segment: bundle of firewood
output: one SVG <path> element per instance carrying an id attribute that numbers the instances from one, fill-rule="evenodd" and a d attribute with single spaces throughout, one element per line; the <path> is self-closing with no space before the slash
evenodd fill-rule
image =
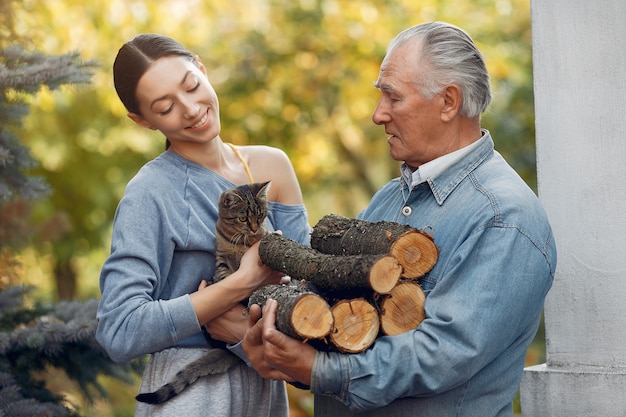
<path id="1" fill-rule="evenodd" d="M 365 351 L 380 335 L 396 335 L 416 328 L 424 318 L 424 292 L 416 281 L 436 265 L 438 250 L 430 233 L 392 222 L 370 222 L 333 215 L 326 215 L 314 226 L 311 238 L 311 247 L 304 246 L 281 235 L 269 234 L 260 241 L 259 254 L 264 264 L 291 277 L 293 283 L 286 285 L 271 285 L 255 291 L 250 298 L 249 303 L 263 305 L 268 298 L 278 300 L 276 327 L 290 336 L 312 343 L 317 347 L 351 353 Z"/>

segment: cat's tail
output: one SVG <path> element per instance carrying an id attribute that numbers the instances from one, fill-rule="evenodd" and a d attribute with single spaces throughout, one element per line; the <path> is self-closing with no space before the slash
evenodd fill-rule
<path id="1" fill-rule="evenodd" d="M 189 386 L 202 377 L 219 374 L 227 371 L 242 360 L 232 353 L 224 349 L 219 348 L 215 348 L 210 350 L 207 354 L 197 359 L 186 366 L 178 372 L 172 381 L 164 385 L 154 392 L 138 394 L 135 398 L 137 401 L 152 404 L 160 404 L 176 396 Z"/>

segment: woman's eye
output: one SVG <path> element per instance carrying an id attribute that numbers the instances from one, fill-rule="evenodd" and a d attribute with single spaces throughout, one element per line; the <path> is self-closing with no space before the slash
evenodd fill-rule
<path id="1" fill-rule="evenodd" d="M 189 90 L 188 91 L 188 92 L 192 92 L 196 91 L 199 87 L 200 85 L 200 81 L 198 80 L 194 86 Z"/>
<path id="2" fill-rule="evenodd" d="M 160 115 L 163 116 L 167 115 L 168 114 L 172 111 L 173 106 L 171 106 L 164 111 L 160 112 Z"/>

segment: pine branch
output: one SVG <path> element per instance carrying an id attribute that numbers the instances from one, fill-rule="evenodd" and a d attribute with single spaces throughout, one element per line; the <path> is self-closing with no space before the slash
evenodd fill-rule
<path id="1" fill-rule="evenodd" d="M 15 309 L 21 306 L 24 297 L 31 289 L 25 286 L 17 286 L 13 287 L 10 287 L 0 292 L 0 318 L 6 311 Z"/>
<path id="2" fill-rule="evenodd" d="M 28 148 L 20 144 L 17 137 L 4 129 L 2 125 L 9 124 L 0 112 L 0 205 L 16 196 L 18 196 L 26 200 L 31 200 L 43 196 L 49 190 L 42 178 L 29 176 L 25 172 L 36 166 L 37 162 L 31 155 Z"/>
<path id="3" fill-rule="evenodd" d="M 0 416 L 15 417 L 29 416 L 65 417 L 70 415 L 66 408 L 57 404 L 49 402 L 41 402 L 31 398 L 27 399 L 22 396 L 20 387 L 16 383 L 13 377 L 9 374 L 0 371 Z"/>
<path id="4" fill-rule="evenodd" d="M 92 78 L 91 68 L 97 66 L 94 61 L 82 62 L 79 58 L 79 53 L 75 52 L 54 56 L 49 56 L 36 52 L 28 52 L 16 45 L 11 45 L 2 51 L 6 64 L 0 63 L 0 90 L 14 90 L 35 93 L 42 85 L 46 85 L 52 89 L 56 89 L 63 84 L 86 83 Z"/>
<path id="5" fill-rule="evenodd" d="M 21 126 L 22 119 L 30 112 L 25 99 L 29 94 L 34 94 L 44 85 L 54 90 L 63 85 L 88 83 L 92 76 L 92 69 L 98 65 L 95 61 L 83 61 L 79 59 L 79 53 L 75 52 L 54 56 L 48 56 L 38 52 L 29 52 L 16 45 L 11 45 L 0 51 L 0 205 L 16 197 L 31 199 L 41 197 L 47 190 L 43 179 L 30 177 L 25 171 L 34 166 L 36 161 L 30 156 L 29 149 L 21 144 L 18 138 L 7 130 L 6 126 Z"/>
<path id="6" fill-rule="evenodd" d="M 100 375 L 107 375 L 129 384 L 133 382 L 132 376 L 140 373 L 143 368 L 143 362 L 139 360 L 123 364 L 114 363 L 99 344 L 95 341 L 97 300 L 83 301 L 69 301 L 47 306 L 37 305 L 31 308 L 16 308 L 30 289 L 21 287 L 0 291 L 0 335 L 0 369 L 12 374 L 25 397 L 48 402 L 60 402 L 61 398 L 48 391 L 43 383 L 33 376 L 40 371 L 44 371 L 50 366 L 64 371 L 70 379 L 76 382 L 87 400 L 92 402 L 96 395 L 106 397 L 106 392 L 98 380 Z M 9 302 L 11 295 L 16 301 Z M 0 377 L 0 386 L 4 383 Z"/>

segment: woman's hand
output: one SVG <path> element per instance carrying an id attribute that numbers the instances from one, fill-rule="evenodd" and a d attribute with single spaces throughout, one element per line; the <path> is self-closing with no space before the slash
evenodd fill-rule
<path id="1" fill-rule="evenodd" d="M 237 304 L 223 314 L 208 322 L 204 327 L 213 339 L 219 340 L 231 344 L 235 344 L 242 340 L 248 327 L 249 315 L 247 307 L 242 304 Z"/>
<path id="2" fill-rule="evenodd" d="M 239 269 L 222 280 L 208 286 L 205 281 L 201 282 L 197 291 L 189 294 L 200 325 L 204 325 L 211 321 L 216 319 L 237 306 L 243 300 L 249 297 L 255 290 L 266 285 L 281 283 L 284 274 L 272 270 L 261 262 L 258 252 L 259 241 L 246 251 L 241 260 Z M 223 332 L 220 337 L 230 339 L 244 336 L 229 325 L 224 324 L 220 321 L 213 324 L 213 332 Z M 230 321 L 233 317 L 229 316 L 224 319 Z M 224 330 L 216 330 L 219 325 Z"/>
<path id="3" fill-rule="evenodd" d="M 254 277 L 253 285 L 254 285 L 253 291 L 266 285 L 273 284 L 279 284 L 284 274 L 273 270 L 263 264 L 258 253 L 259 242 L 257 242 L 247 250 L 241 259 L 238 272 L 242 272 L 247 277 Z"/>

